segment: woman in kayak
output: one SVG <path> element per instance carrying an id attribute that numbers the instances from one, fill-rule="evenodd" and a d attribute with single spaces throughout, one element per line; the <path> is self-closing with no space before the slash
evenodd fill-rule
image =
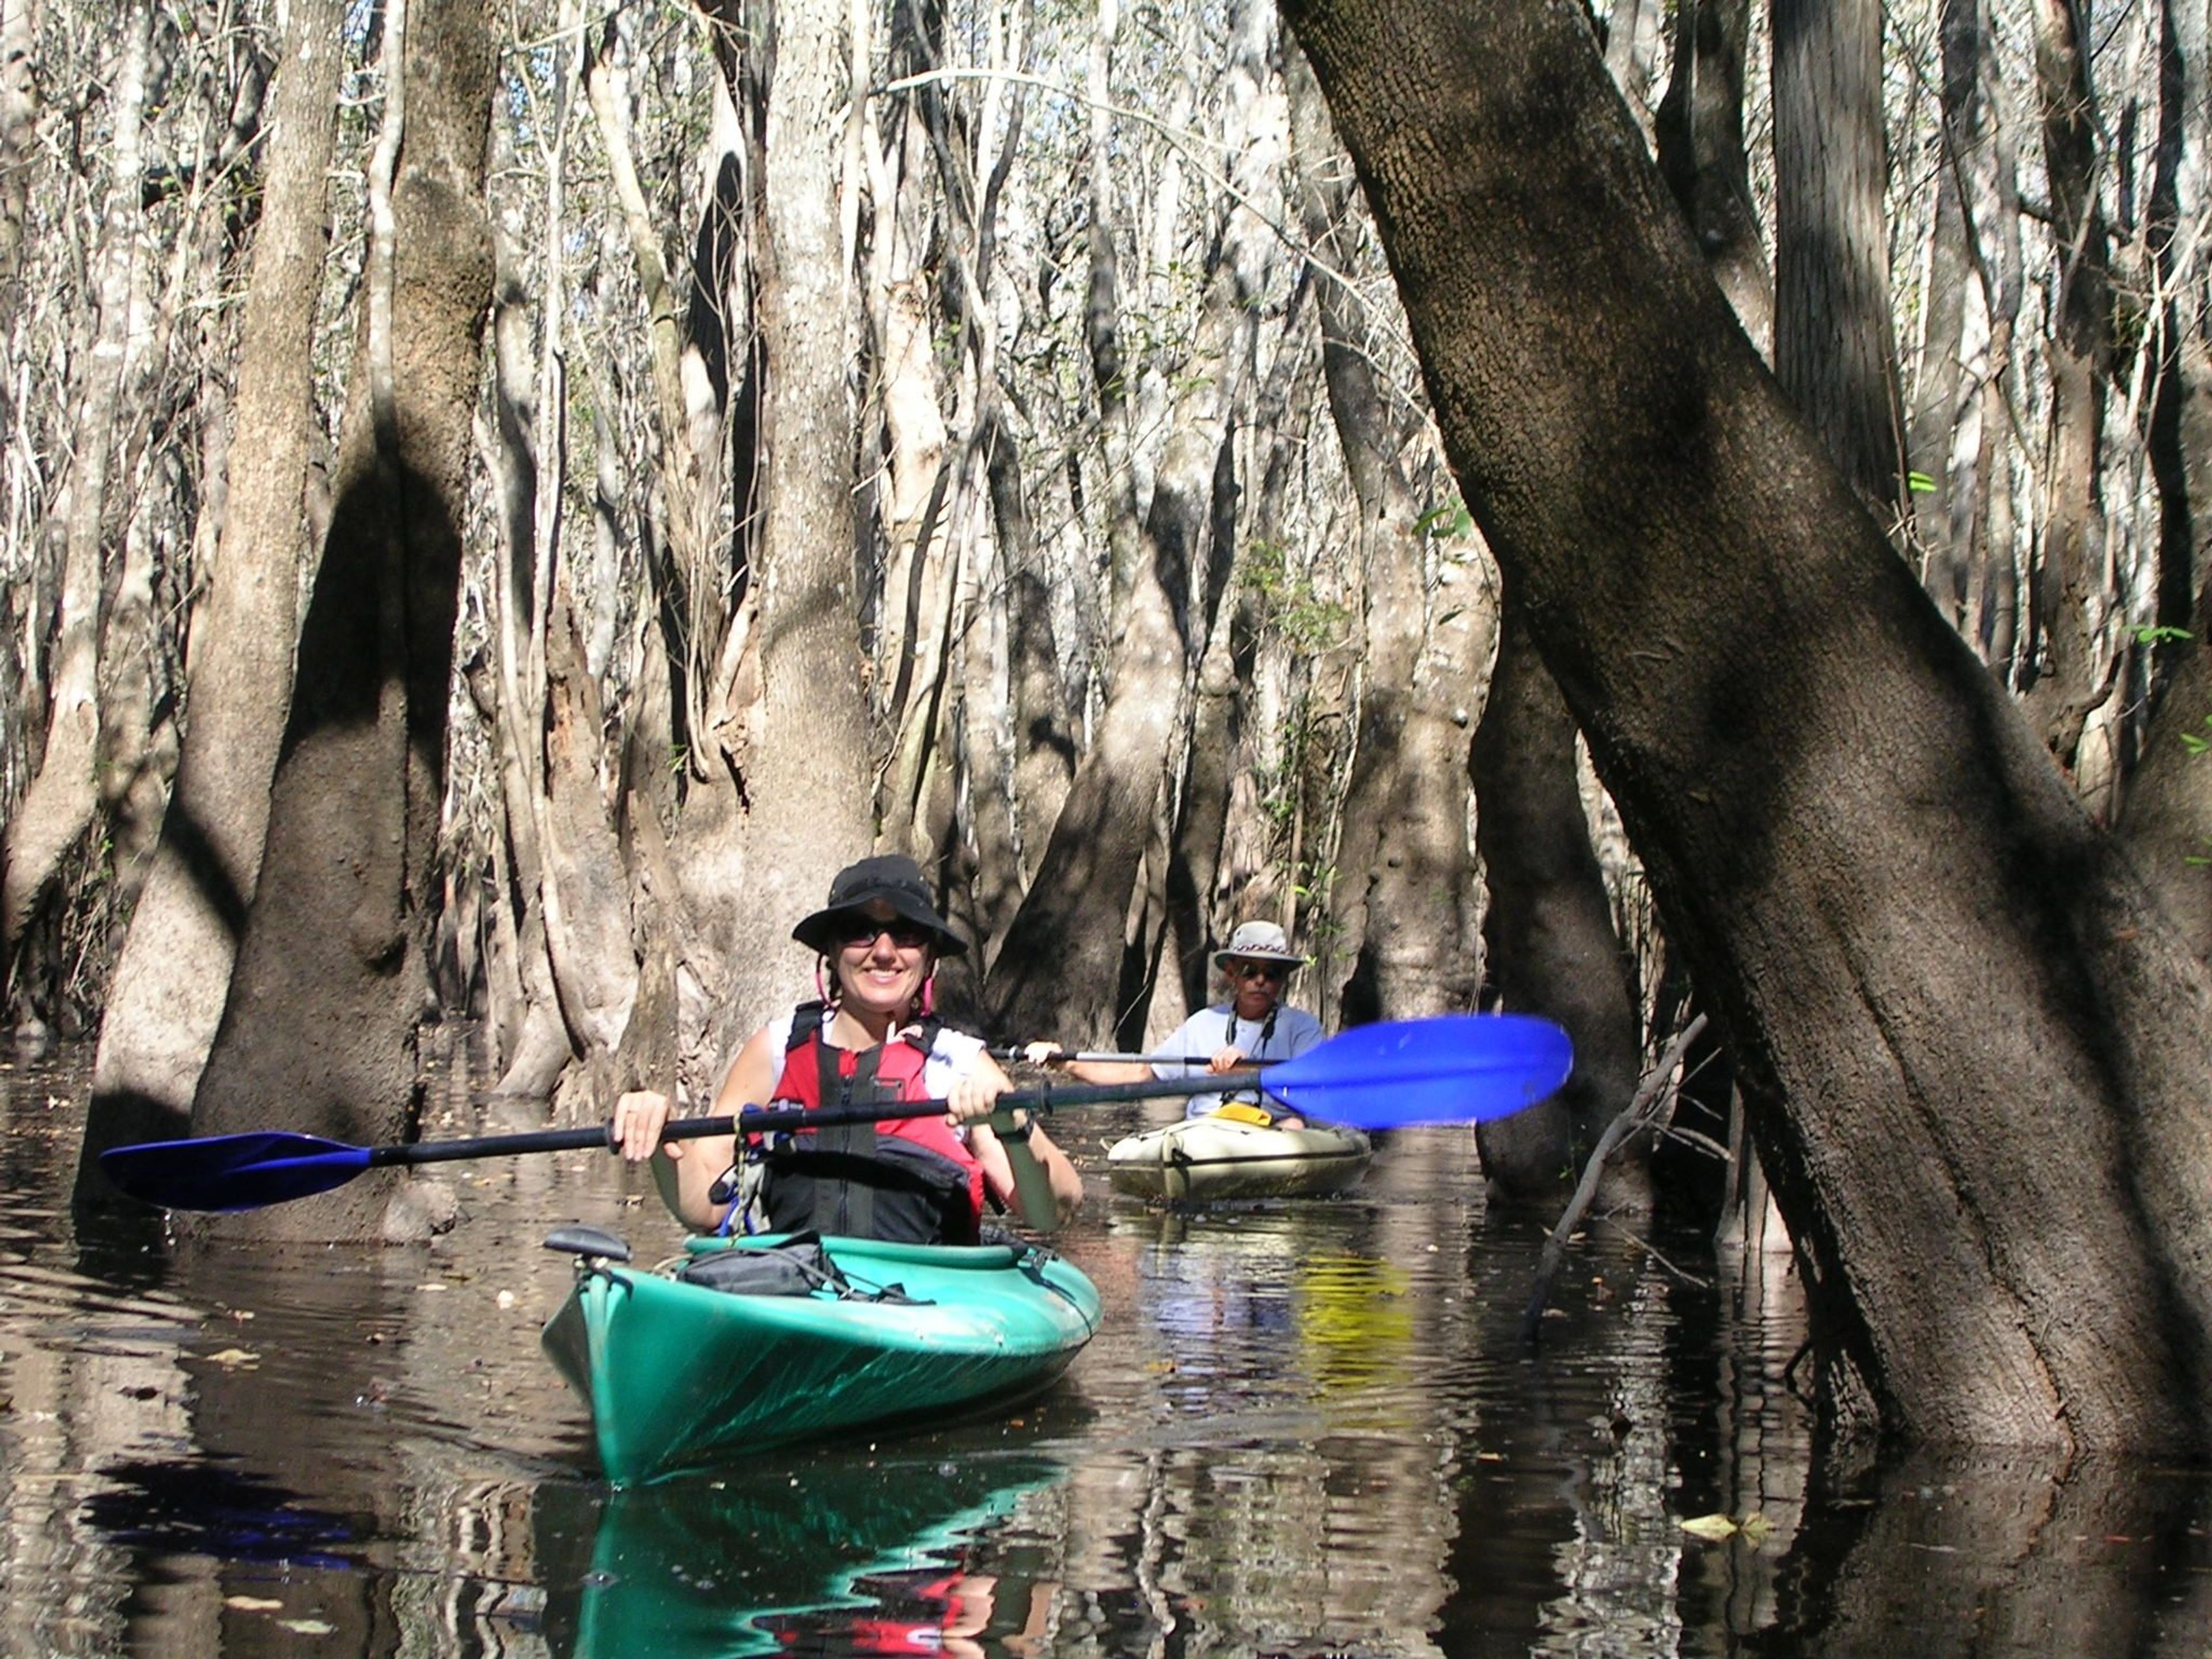
<path id="1" fill-rule="evenodd" d="M 1212 960 L 1228 980 L 1229 1000 L 1194 1012 L 1157 1051 L 1163 1058 L 1153 1060 L 1075 1060 L 1054 1042 L 1031 1042 L 1022 1052 L 1032 1063 L 1062 1066 L 1088 1082 L 1117 1082 L 1227 1072 L 1257 1062 L 1291 1059 L 1322 1040 L 1322 1026 L 1313 1016 L 1281 1001 L 1288 975 L 1308 960 L 1291 950 L 1283 928 L 1270 921 L 1253 921 L 1241 924 Z M 1304 1120 L 1262 1096 L 1253 1102 L 1282 1127 L 1302 1127 Z M 1185 1115 L 1200 1116 L 1222 1107 L 1222 1094 L 1190 1097 Z"/>
<path id="2" fill-rule="evenodd" d="M 944 1100 L 947 1109 L 908 1119 L 825 1127 L 738 1145 L 731 1137 L 660 1142 L 672 1103 L 653 1091 L 624 1094 L 614 1114 L 614 1146 L 632 1163 L 649 1160 L 665 1203 L 692 1231 L 805 1231 L 920 1243 L 973 1243 L 988 1203 L 1010 1208 L 1032 1227 L 1055 1228 L 1081 1202 L 1081 1178 L 1041 1127 L 1025 1122 L 1003 1136 L 985 1122 L 1011 1082 L 976 1038 L 948 1030 L 932 1015 L 931 979 L 939 959 L 966 949 L 934 908 L 921 869 L 908 857 L 869 857 L 838 873 L 825 905 L 796 926 L 792 937 L 820 954 L 828 992 L 755 1032 L 733 1061 L 711 1109 L 723 1115 L 766 1103 Z"/>

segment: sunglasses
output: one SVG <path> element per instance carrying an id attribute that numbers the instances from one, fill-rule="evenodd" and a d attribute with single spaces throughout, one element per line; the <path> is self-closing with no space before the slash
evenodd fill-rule
<path id="1" fill-rule="evenodd" d="M 1287 971 L 1286 964 L 1261 962 L 1232 962 L 1229 966 L 1229 973 L 1239 979 L 1264 979 L 1280 982 L 1285 978 Z"/>
<path id="2" fill-rule="evenodd" d="M 836 925 L 833 934 L 840 946 L 848 947 L 863 944 L 872 945 L 878 937 L 888 933 L 896 947 L 902 949 L 918 949 L 933 942 L 933 931 L 903 919 L 881 922 L 863 915 L 843 919 Z"/>

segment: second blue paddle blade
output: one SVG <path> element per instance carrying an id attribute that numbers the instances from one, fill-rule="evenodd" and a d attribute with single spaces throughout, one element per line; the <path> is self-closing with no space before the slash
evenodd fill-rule
<path id="1" fill-rule="evenodd" d="M 1564 1083 L 1572 1069 L 1572 1045 L 1565 1031 L 1548 1020 L 1527 1015 L 1470 1013 L 1354 1027 L 1265 1074 L 1266 1093 L 1312 1117 L 1371 1130 L 1425 1123 L 1482 1121 L 1510 1115 L 1548 1097 Z"/>

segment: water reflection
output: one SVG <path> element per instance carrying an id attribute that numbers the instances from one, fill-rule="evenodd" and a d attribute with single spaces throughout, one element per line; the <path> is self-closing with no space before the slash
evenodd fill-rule
<path id="1" fill-rule="evenodd" d="M 1029 1495 L 1065 1477 L 1063 1466 L 1039 1455 L 968 1450 L 967 1455 L 890 1455 L 839 1464 L 803 1460 L 611 1493 L 566 1487 L 539 1510 L 545 1562 L 561 1588 L 548 1609 L 547 1626 L 557 1645 L 583 1659 L 651 1653 L 673 1658 L 789 1651 L 863 1654 L 958 1650 L 947 1643 L 987 1635 L 996 1611 L 999 1577 L 970 1570 L 988 1533 Z M 587 1563 L 563 1562 L 561 1549 L 581 1536 L 591 1540 Z M 587 1528 L 573 1506 L 597 1517 Z"/>
<path id="2" fill-rule="evenodd" d="M 537 1245 L 552 1226 L 580 1220 L 627 1233 L 648 1256 L 677 1242 L 638 1179 L 587 1153 L 453 1166 L 465 1220 L 433 1245 L 383 1251 L 177 1249 L 145 1218 L 73 1227 L 66 1209 L 82 1099 L 81 1060 L 0 1075 L 0 1653 L 591 1654 L 878 1650 L 896 1641 L 992 1656 L 1642 1654 L 2201 1653 L 2212 1641 L 2206 1482 L 2199 1471 L 1889 1462 L 1813 1479 L 1807 1413 L 1788 1382 L 1803 1322 L 1786 1257 L 1711 1254 L 1593 1227 L 1532 1354 L 1517 1338 L 1543 1230 L 1483 1212 L 1470 1134 L 1429 1129 L 1387 1136 L 1361 1188 L 1344 1200 L 1163 1213 L 1103 1194 L 1063 1244 L 1103 1290 L 1105 1324 L 1061 1387 L 1012 1419 L 890 1441 L 809 1447 L 707 1480 L 615 1497 L 596 1476 L 586 1413 L 542 1362 L 536 1332 L 566 1293 L 568 1266 Z M 434 1133 L 493 1128 L 459 1070 Z M 1106 1144 L 1144 1120 L 1130 1109 L 1066 1136 L 1094 1172 Z M 1728 1517 L 1714 1539 L 1683 1530 L 1698 1516 Z"/>

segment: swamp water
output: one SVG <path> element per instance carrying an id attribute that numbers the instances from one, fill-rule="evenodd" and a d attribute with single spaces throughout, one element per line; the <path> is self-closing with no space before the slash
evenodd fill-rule
<path id="1" fill-rule="evenodd" d="M 1056 1127 L 1091 1180 L 1092 1202 L 1060 1245 L 1101 1286 L 1104 1325 L 1062 1383 L 1012 1418 L 878 1441 L 778 1449 L 725 1473 L 617 1493 L 597 1480 L 582 1405 L 558 1384 L 537 1342 L 572 1270 L 538 1241 L 568 1221 L 610 1227 L 651 1260 L 678 1242 L 646 1182 L 596 1153 L 447 1164 L 465 1219 L 428 1247 L 268 1255 L 167 1247 L 157 1228 L 78 1235 L 68 1209 L 88 1062 L 0 1066 L 0 1654 L 627 1655 L 1390 1656 L 1733 1654 L 2200 1654 L 2212 1650 L 2205 1479 L 2188 1472 L 1889 1464 L 1809 1493 L 1808 1413 L 1789 1384 L 1803 1316 L 1786 1257 L 1659 1253 L 1600 1224 L 1572 1256 L 1534 1355 L 1517 1339 L 1543 1229 L 1483 1215 L 1470 1129 L 1399 1131 L 1350 1199 L 1168 1215 L 1106 1191 L 1103 1145 L 1172 1106 L 1070 1115 Z M 456 1076 L 434 1136 L 496 1132 Z"/>

